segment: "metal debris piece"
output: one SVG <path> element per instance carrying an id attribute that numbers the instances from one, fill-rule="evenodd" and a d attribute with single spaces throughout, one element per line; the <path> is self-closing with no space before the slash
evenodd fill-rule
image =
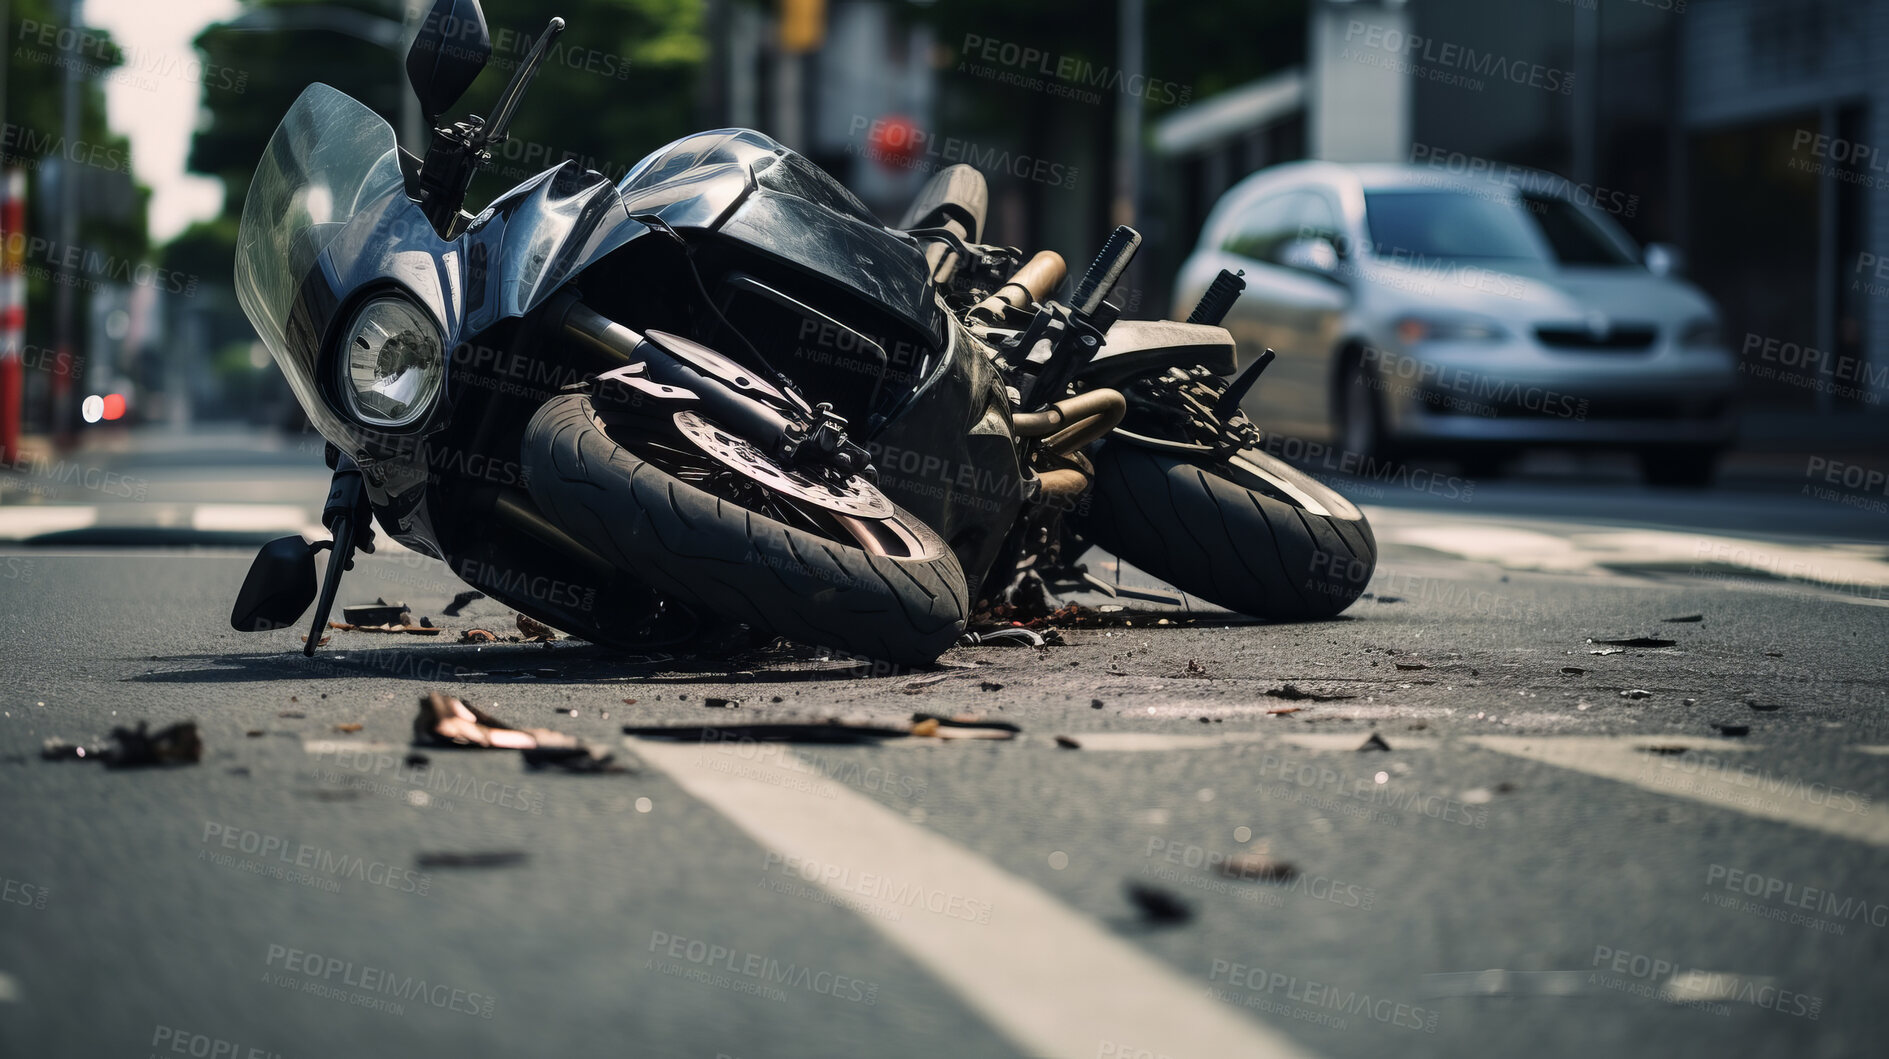
<path id="1" fill-rule="evenodd" d="M 1220 874 L 1237 879 L 1262 882 L 1289 882 L 1297 873 L 1295 866 L 1288 862 L 1272 857 L 1263 846 L 1256 845 L 1253 849 L 1227 858 L 1220 864 Z"/>
<path id="2" fill-rule="evenodd" d="M 552 730 L 514 728 L 455 697 L 429 691 L 422 699 L 414 723 L 415 744 L 449 747 L 471 747 L 519 750 L 542 747 L 575 747 L 581 745 L 575 738 Z"/>
<path id="3" fill-rule="evenodd" d="M 1145 922 L 1172 925 L 1186 922 L 1193 917 L 1193 908 L 1178 896 L 1160 888 L 1140 883 L 1132 882 L 1126 884 L 1127 897 L 1136 908 Z"/>
<path id="4" fill-rule="evenodd" d="M 1375 751 L 1383 751 L 1387 752 L 1391 750 L 1390 745 L 1383 739 L 1379 733 L 1373 732 L 1356 750 L 1360 752 Z"/>
<path id="5" fill-rule="evenodd" d="M 1624 653 L 1624 649 L 1620 648 L 1606 648 L 1604 649 L 1598 649 L 1590 651 L 1590 655 L 1601 656 L 1605 656 Z"/>
<path id="6" fill-rule="evenodd" d="M 528 858 L 528 854 L 522 851 L 481 851 L 477 852 L 421 852 L 418 857 L 418 866 L 422 868 L 485 868 L 506 867 L 524 863 Z"/>
<path id="7" fill-rule="evenodd" d="M 1620 697 L 1635 700 L 1641 700 L 1651 697 L 1654 693 L 1648 690 L 1647 689 L 1625 689 L 1619 693 Z"/>
<path id="8" fill-rule="evenodd" d="M 484 593 L 474 590 L 466 590 L 456 594 L 451 602 L 442 609 L 442 614 L 447 617 L 457 617 L 464 608 L 472 602 L 486 597 Z"/>

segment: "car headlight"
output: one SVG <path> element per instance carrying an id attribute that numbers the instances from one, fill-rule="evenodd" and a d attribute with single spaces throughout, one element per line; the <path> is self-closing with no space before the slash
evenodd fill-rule
<path id="1" fill-rule="evenodd" d="M 414 304 L 401 297 L 383 297 L 368 302 L 356 311 L 347 331 L 345 354 L 340 360 L 340 389 L 352 413 L 362 421 L 376 426 L 395 427 L 410 425 L 428 411 L 441 387 L 444 373 L 443 338 L 431 318 Z"/>
<path id="2" fill-rule="evenodd" d="M 1689 322 L 1680 330 L 1678 344 L 1682 347 L 1696 349 L 1723 349 L 1723 338 L 1719 322 L 1716 318 L 1702 317 Z"/>
<path id="3" fill-rule="evenodd" d="M 1406 345 L 1432 341 L 1495 341 L 1507 337 L 1508 332 L 1495 321 L 1484 317 L 1465 315 L 1461 316 L 1406 316 L 1396 322 L 1396 335 Z"/>

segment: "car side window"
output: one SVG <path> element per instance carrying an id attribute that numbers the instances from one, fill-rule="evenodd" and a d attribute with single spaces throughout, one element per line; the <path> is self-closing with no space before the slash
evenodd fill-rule
<path id="1" fill-rule="evenodd" d="M 1244 210 L 1221 245 L 1223 251 L 1258 261 L 1276 261 L 1279 249 L 1298 235 L 1300 209 L 1305 192 L 1291 191 L 1261 200 Z"/>
<path id="2" fill-rule="evenodd" d="M 1325 196 L 1316 192 L 1304 192 L 1298 205 L 1299 211 L 1294 238 L 1324 238 L 1343 254 L 1346 248 L 1337 211 Z"/>

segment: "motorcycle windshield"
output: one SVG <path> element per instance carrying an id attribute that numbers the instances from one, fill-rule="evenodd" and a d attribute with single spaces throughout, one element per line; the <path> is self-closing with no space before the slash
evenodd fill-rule
<path id="1" fill-rule="evenodd" d="M 369 107 L 332 87 L 317 82 L 306 89 L 283 118 L 265 150 L 250 186 L 239 229 L 234 280 L 240 304 L 257 332 L 292 382 L 297 376 L 285 339 L 286 322 L 297 293 L 322 253 L 353 216 L 395 192 L 405 194 L 394 129 Z"/>

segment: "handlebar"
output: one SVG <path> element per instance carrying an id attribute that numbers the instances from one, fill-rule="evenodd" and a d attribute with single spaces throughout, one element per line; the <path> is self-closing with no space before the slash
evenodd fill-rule
<path id="1" fill-rule="evenodd" d="M 1067 276 L 1067 265 L 1060 255 L 1052 251 L 1041 251 L 1018 269 L 1006 283 L 971 311 L 987 319 L 997 319 L 1010 309 L 1026 309 L 1034 302 L 1046 301 Z"/>

